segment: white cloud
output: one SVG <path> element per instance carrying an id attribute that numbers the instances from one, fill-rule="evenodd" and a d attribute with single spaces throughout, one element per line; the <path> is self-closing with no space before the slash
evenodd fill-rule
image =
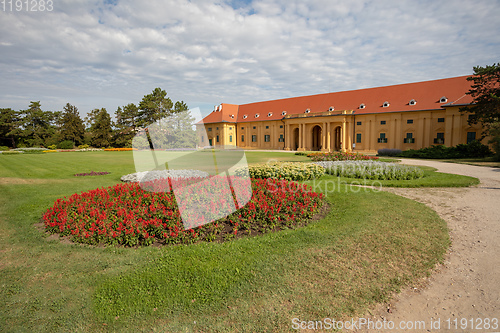
<path id="1" fill-rule="evenodd" d="M 95 107 L 107 107 L 111 113 L 119 106 L 138 101 L 157 86 L 166 90 L 173 100 L 185 100 L 190 106 L 215 105 L 221 102 L 242 103 L 269 99 L 400 83 L 470 74 L 473 66 L 497 62 L 500 49 L 500 22 L 495 18 L 500 6 L 496 1 L 451 0 L 443 1 L 339 1 L 324 0 L 302 1 L 267 0 L 222 2 L 176 0 L 139 2 L 130 0 L 95 3 L 68 0 L 55 2 L 53 12 L 37 13 L 0 12 L 0 78 L 0 107 L 24 108 L 33 100 L 40 100 L 46 109 L 61 109 L 66 102 L 77 105 L 83 113 Z"/>

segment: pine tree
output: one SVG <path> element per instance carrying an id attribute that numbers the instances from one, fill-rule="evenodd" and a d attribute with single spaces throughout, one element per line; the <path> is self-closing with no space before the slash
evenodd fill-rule
<path id="1" fill-rule="evenodd" d="M 69 140 L 73 141 L 77 145 L 83 144 L 85 130 L 83 122 L 79 114 L 77 107 L 67 103 L 61 116 L 60 121 L 60 126 L 61 140 Z"/>

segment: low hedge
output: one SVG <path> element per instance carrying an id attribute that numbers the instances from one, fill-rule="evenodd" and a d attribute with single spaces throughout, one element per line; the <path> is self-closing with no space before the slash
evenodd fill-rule
<path id="1" fill-rule="evenodd" d="M 328 162 L 314 162 L 317 164 L 325 168 L 327 173 L 336 176 L 341 177 L 356 178 L 376 180 L 409 180 L 421 178 L 424 176 L 424 171 L 417 167 L 401 165 L 393 163 L 389 163 L 372 161 L 333 161 Z"/>
<path id="2" fill-rule="evenodd" d="M 413 149 L 402 151 L 398 149 L 382 149 L 378 150 L 378 156 L 393 156 L 411 158 L 438 159 L 468 158 L 480 158 L 493 155 L 488 146 L 481 144 L 479 141 L 475 140 L 467 144 L 460 144 L 453 147 L 449 147 L 442 145 L 435 145 L 417 150 Z"/>
<path id="3" fill-rule="evenodd" d="M 236 170 L 236 176 L 245 176 L 247 171 L 251 178 L 265 179 L 268 178 L 301 181 L 313 179 L 321 177 L 325 173 L 325 169 L 322 167 L 311 163 L 289 162 L 273 162 L 273 163 L 254 165 L 247 168 L 240 168 Z"/>

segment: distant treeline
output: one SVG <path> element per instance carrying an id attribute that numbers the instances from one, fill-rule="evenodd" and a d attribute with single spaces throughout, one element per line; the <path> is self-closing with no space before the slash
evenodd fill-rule
<path id="1" fill-rule="evenodd" d="M 193 119 L 185 114 L 189 107 L 182 101 L 178 101 L 174 104 L 165 91 L 156 87 L 151 94 L 145 95 L 138 105 L 131 103 L 122 107 L 118 107 L 115 113 L 115 122 L 105 108 L 91 110 L 83 120 L 80 116 L 77 107 L 68 103 L 64 106 L 63 111 L 43 111 L 40 101 L 31 101 L 27 110 L 16 111 L 9 108 L 0 108 L 0 146 L 8 146 L 13 148 L 26 147 L 37 147 L 62 146 L 66 149 L 70 141 L 75 146 L 86 144 L 95 147 L 131 147 L 133 139 L 138 129 L 166 117 L 171 116 L 177 117 L 174 124 L 167 124 L 171 126 L 177 125 L 176 132 L 181 131 L 183 140 L 190 143 L 196 143 L 196 135 L 191 126 Z"/>

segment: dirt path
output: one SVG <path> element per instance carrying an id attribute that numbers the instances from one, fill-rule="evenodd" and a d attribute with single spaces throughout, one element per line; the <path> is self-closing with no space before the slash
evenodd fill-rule
<path id="1" fill-rule="evenodd" d="M 412 286 L 398 295 L 388 304 L 383 305 L 369 317 L 373 320 L 392 321 L 396 326 L 392 330 L 387 324 L 385 329 L 375 331 L 383 332 L 500 332 L 500 168 L 494 168 L 428 161 L 403 159 L 401 163 L 413 165 L 424 165 L 437 168 L 439 172 L 453 173 L 476 177 L 481 180 L 481 184 L 470 188 L 437 188 L 407 189 L 387 188 L 386 190 L 426 204 L 437 212 L 447 223 L 450 230 L 452 245 L 443 265 L 426 281 L 424 286 Z M 496 330 L 492 321 L 489 329 L 485 329 L 486 319 L 498 318 Z M 436 324 L 431 328 L 430 320 L 436 323 L 439 319 L 440 327 Z M 460 326 L 467 320 L 463 330 Z M 425 329 L 422 324 L 415 321 L 422 321 L 425 325 Z M 420 329 L 415 328 L 420 325 Z"/>

